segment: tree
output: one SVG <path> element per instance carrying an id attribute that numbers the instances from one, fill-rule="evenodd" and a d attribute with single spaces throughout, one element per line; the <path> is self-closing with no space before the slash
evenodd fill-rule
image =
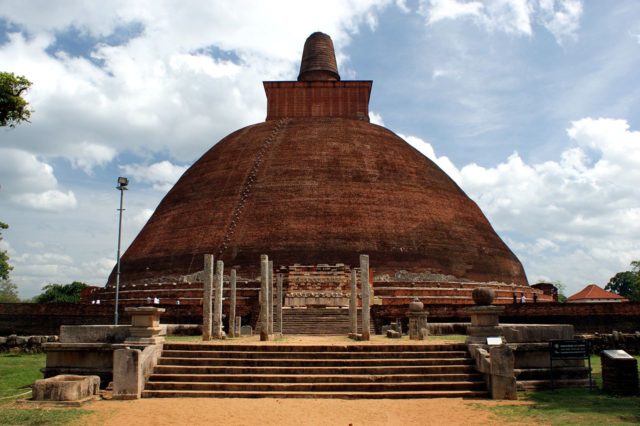
<path id="1" fill-rule="evenodd" d="M 9 257 L 6 251 L 2 250 L 4 251 L 0 251 L 0 280 L 9 280 L 9 273 L 13 268 L 9 265 L 8 261 Z M 8 229 L 8 225 L 0 221 L 0 241 L 2 240 L 2 236 L 1 231 L 5 229 Z"/>
<path id="2" fill-rule="evenodd" d="M 614 275 L 605 287 L 605 290 L 618 294 L 632 301 L 640 301 L 640 274 L 637 270 L 637 266 L 640 262 L 636 261 L 631 264 L 635 270 L 620 272 Z"/>
<path id="3" fill-rule="evenodd" d="M 22 122 L 28 122 L 32 112 L 29 108 L 29 103 L 22 97 L 31 86 L 32 84 L 25 76 L 16 76 L 14 73 L 0 72 L 0 127 L 14 127 Z"/>
<path id="4" fill-rule="evenodd" d="M 87 284 L 76 281 L 70 284 L 50 284 L 45 286 L 42 293 L 34 298 L 34 303 L 79 303 L 81 290 L 87 287 Z"/>
<path id="5" fill-rule="evenodd" d="M 18 296 L 17 285 L 16 285 L 8 279 L 0 279 L 0 303 L 16 303 L 21 301 Z"/>
<path id="6" fill-rule="evenodd" d="M 557 299 L 559 303 L 565 303 L 567 298 L 566 293 L 566 288 L 565 284 L 558 280 L 556 280 L 551 283 L 556 287 L 557 291 Z"/>

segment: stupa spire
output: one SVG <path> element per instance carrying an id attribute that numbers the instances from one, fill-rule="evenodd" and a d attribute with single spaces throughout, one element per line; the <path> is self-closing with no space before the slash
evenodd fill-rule
<path id="1" fill-rule="evenodd" d="M 336 62 L 334 47 L 331 39 L 329 35 L 319 32 L 314 32 L 305 41 L 298 81 L 339 81 L 340 79 Z"/>

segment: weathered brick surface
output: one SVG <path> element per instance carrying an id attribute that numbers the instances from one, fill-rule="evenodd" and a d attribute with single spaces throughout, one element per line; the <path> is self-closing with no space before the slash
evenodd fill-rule
<path id="1" fill-rule="evenodd" d="M 274 120 L 282 118 L 311 117 L 341 117 L 369 121 L 368 106 L 372 83 L 371 81 L 350 81 L 346 82 L 330 81 L 315 81 L 311 82 L 263 82 L 267 97 L 267 120 Z"/>
<path id="2" fill-rule="evenodd" d="M 243 187 L 262 144 L 275 125 L 271 122 L 250 126 L 232 134 L 216 145 L 189 169 L 166 196 L 122 258 L 122 282 L 174 273 L 184 274 L 202 270 L 202 254 L 220 251 L 227 227 L 234 220 L 235 232 L 221 256 L 226 265 L 239 268 L 240 275 L 256 274 L 260 254 L 267 253 L 277 265 L 340 263 L 356 265 L 359 253 L 368 253 L 377 273 L 405 270 L 418 272 L 426 270 L 479 281 L 527 283 L 521 263 L 500 239 L 475 203 L 436 165 L 387 129 L 361 121 L 339 118 L 324 117 L 293 119 L 264 155 L 249 194 L 244 196 Z M 245 208 L 234 218 L 235 205 L 245 196 Z"/>

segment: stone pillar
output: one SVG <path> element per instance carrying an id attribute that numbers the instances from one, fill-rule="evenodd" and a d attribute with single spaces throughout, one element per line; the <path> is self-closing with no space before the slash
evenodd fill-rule
<path id="1" fill-rule="evenodd" d="M 350 332 L 353 336 L 357 334 L 357 273 L 354 267 L 351 271 L 351 290 L 349 306 Z"/>
<path id="2" fill-rule="evenodd" d="M 214 261 L 214 256 L 210 254 L 204 255 L 203 301 L 203 341 L 207 341 L 211 340 L 212 334 L 212 303 L 213 283 Z"/>
<path id="3" fill-rule="evenodd" d="M 410 340 L 425 340 L 428 335 L 427 316 L 428 313 L 423 310 L 424 304 L 415 296 L 409 306 L 409 332 Z"/>
<path id="4" fill-rule="evenodd" d="M 503 344 L 503 345 L 489 347 L 490 353 L 491 389 L 492 399 L 505 400 L 517 400 L 516 380 L 514 372 L 515 358 L 513 352 L 508 346 Z"/>
<path id="5" fill-rule="evenodd" d="M 271 336 L 274 333 L 273 328 L 274 318 L 273 295 L 273 261 L 269 261 L 268 266 L 269 266 L 268 271 L 268 305 L 269 319 L 268 324 L 269 328 L 268 331 Z"/>
<path id="6" fill-rule="evenodd" d="M 166 333 L 164 328 L 160 326 L 160 315 L 165 312 L 165 308 L 148 307 L 128 307 L 124 309 L 131 317 L 130 337 L 125 339 L 125 344 L 146 345 L 152 345 L 159 344 L 164 342 L 164 337 Z"/>
<path id="7" fill-rule="evenodd" d="M 230 296 L 229 319 L 229 333 L 230 337 L 236 337 L 236 278 L 236 270 L 231 268 L 230 277 Z"/>
<path id="8" fill-rule="evenodd" d="M 223 295 L 223 280 L 224 262 L 219 260 L 216 264 L 215 289 L 215 300 L 213 320 L 212 333 L 213 338 L 218 339 L 222 339 L 224 335 L 222 327 L 222 317 Z"/>
<path id="9" fill-rule="evenodd" d="M 280 272 L 277 276 L 277 299 L 276 303 L 277 307 L 276 313 L 277 321 L 277 328 L 280 334 L 283 335 L 283 312 L 282 308 L 283 302 L 283 276 Z"/>
<path id="10" fill-rule="evenodd" d="M 476 306 L 464 309 L 471 318 L 471 324 L 467 328 L 467 332 L 468 336 L 465 342 L 467 344 L 486 344 L 486 337 L 501 337 L 503 333 L 499 326 L 499 315 L 505 310 L 504 306 L 497 306 L 491 305 L 495 295 L 492 289 L 484 287 L 478 287 L 473 290 L 472 296 Z"/>
<path id="11" fill-rule="evenodd" d="M 236 316 L 235 327 L 236 327 L 235 334 L 238 337 L 242 336 L 241 335 L 241 329 L 242 323 L 241 316 Z"/>
<path id="12" fill-rule="evenodd" d="M 261 255 L 261 277 L 260 310 L 260 341 L 269 341 L 268 325 L 269 321 L 268 314 L 268 279 L 269 263 L 267 255 Z"/>
<path id="13" fill-rule="evenodd" d="M 370 300 L 369 277 L 369 259 L 368 255 L 360 255 L 360 264 L 362 292 L 362 341 L 370 341 Z"/>

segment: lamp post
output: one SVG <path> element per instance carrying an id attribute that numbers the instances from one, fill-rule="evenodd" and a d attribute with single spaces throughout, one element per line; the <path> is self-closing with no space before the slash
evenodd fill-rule
<path id="1" fill-rule="evenodd" d="M 116 187 L 120 192 L 119 222 L 118 233 L 117 256 L 116 283 L 115 310 L 115 325 L 118 325 L 119 292 L 120 282 L 120 264 L 121 242 L 122 221 L 123 205 L 123 199 L 124 191 L 128 189 L 128 179 L 125 177 L 118 177 L 118 186 Z"/>

